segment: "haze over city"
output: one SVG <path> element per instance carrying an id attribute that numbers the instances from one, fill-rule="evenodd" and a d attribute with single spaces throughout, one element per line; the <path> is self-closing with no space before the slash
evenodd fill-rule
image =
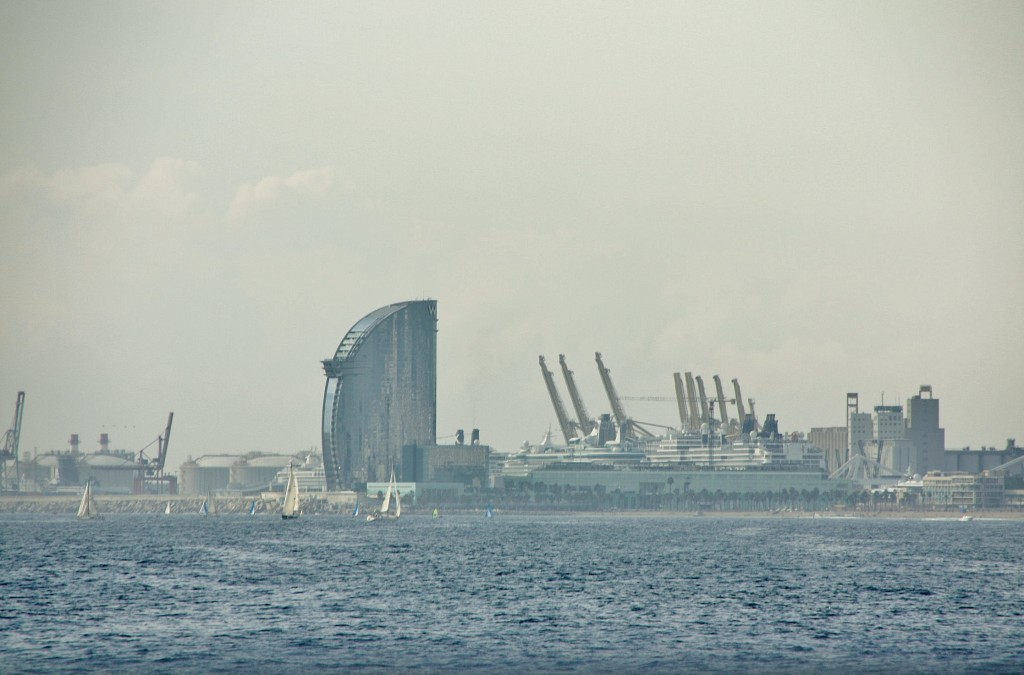
<path id="1" fill-rule="evenodd" d="M 671 396 L 673 371 L 738 379 L 760 415 L 775 412 L 784 431 L 843 425 L 847 392 L 860 392 L 861 405 L 900 404 L 928 383 L 939 400 L 947 447 L 994 445 L 1024 438 L 1020 394 L 1024 386 L 1024 124 L 1024 5 L 1018 2 L 822 3 L 327 3 L 0 3 L 0 313 L 0 428 L 7 429 L 19 389 L 26 391 L 22 451 L 65 449 L 73 432 L 88 451 L 108 432 L 112 447 L 136 451 L 161 434 L 169 411 L 176 413 L 167 468 L 202 454 L 298 451 L 321 445 L 322 365 L 354 322 L 383 304 L 428 297 L 438 299 L 438 439 L 477 426 L 482 442 L 506 451 L 558 428 L 536 360 L 565 353 L 593 415 L 609 409 L 593 360 L 600 351 L 622 396 Z M 678 424 L 674 403 L 628 403 L 637 420 Z"/>

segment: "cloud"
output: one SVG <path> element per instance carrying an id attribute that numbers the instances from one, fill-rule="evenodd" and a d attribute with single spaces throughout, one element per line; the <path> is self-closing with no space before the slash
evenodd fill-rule
<path id="1" fill-rule="evenodd" d="M 293 198 L 306 199 L 318 199 L 326 197 L 335 189 L 336 183 L 335 171 L 333 167 L 328 166 L 320 168 L 300 171 L 287 176 L 268 176 L 255 183 L 246 183 L 239 188 L 227 211 L 228 220 L 237 221 L 255 214 L 269 205 Z"/>

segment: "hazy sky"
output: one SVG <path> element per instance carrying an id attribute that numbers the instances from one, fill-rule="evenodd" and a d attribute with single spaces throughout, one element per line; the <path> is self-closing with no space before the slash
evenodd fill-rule
<path id="1" fill-rule="evenodd" d="M 322 361 L 360 317 L 385 304 L 424 297 L 438 300 L 438 437 L 479 426 L 483 442 L 507 451 L 557 425 L 536 359 L 543 353 L 557 375 L 558 353 L 566 354 L 592 415 L 610 411 L 593 360 L 599 350 L 623 396 L 672 396 L 674 371 L 738 379 L 760 414 L 775 412 L 784 431 L 843 425 L 846 392 L 860 391 L 862 408 L 905 401 L 922 383 L 934 386 L 949 447 L 995 445 L 1024 437 L 1024 11 L 1022 2 L 357 2 L 3 2 L 0 17 L 0 431 L 13 419 L 17 390 L 27 391 L 21 449 L 64 449 L 72 432 L 92 451 L 105 431 L 115 447 L 136 451 L 161 433 L 169 411 L 176 412 L 168 465 L 175 470 L 188 454 L 300 451 L 321 444 Z M 636 420 L 677 425 L 674 404 L 626 402 Z"/>

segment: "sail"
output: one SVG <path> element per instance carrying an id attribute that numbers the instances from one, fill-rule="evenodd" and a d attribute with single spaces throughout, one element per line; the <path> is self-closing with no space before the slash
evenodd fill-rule
<path id="1" fill-rule="evenodd" d="M 79 509 L 76 516 L 81 519 L 89 519 L 97 517 L 99 514 L 92 496 L 91 482 L 87 482 Z"/>
<path id="2" fill-rule="evenodd" d="M 201 515 L 209 515 L 209 497 L 204 498 L 199 511 Z"/>
<path id="3" fill-rule="evenodd" d="M 169 500 L 166 505 L 164 513 L 169 516 L 172 512 L 171 507 L 171 503 Z"/>
<path id="4" fill-rule="evenodd" d="M 292 468 L 289 464 L 289 479 L 285 494 L 283 510 L 283 516 L 288 518 L 297 517 L 299 514 L 299 499 L 297 479 Z"/>
<path id="5" fill-rule="evenodd" d="M 360 511 L 360 506 L 359 502 L 356 502 L 352 516 L 358 516 Z"/>
<path id="6" fill-rule="evenodd" d="M 89 506 L 90 484 L 87 482 L 77 514 L 77 518 L 84 518 L 88 517 L 89 511 Z"/>
<path id="7" fill-rule="evenodd" d="M 256 502 L 257 501 L 253 500 L 250 506 L 249 513 L 250 516 L 254 516 L 256 512 Z"/>
<path id="8" fill-rule="evenodd" d="M 493 508 L 491 504 L 487 504 L 486 509 L 486 517 L 488 518 L 492 518 L 493 516 Z"/>
<path id="9" fill-rule="evenodd" d="M 390 480 L 379 511 L 373 510 L 367 516 L 367 521 L 375 521 L 379 519 L 395 519 L 399 517 L 401 513 L 401 505 L 400 494 L 397 487 L 394 471 L 392 468 Z M 396 510 L 391 511 L 392 502 Z M 355 512 L 358 513 L 358 503 Z"/>

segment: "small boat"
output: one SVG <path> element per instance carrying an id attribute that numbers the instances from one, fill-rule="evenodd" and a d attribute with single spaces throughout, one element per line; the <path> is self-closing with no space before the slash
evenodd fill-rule
<path id="1" fill-rule="evenodd" d="M 289 463 L 289 478 L 285 494 L 282 515 L 282 519 L 293 519 L 298 518 L 300 514 L 299 494 L 297 480 L 292 465 Z"/>
<path id="2" fill-rule="evenodd" d="M 92 494 L 91 481 L 86 484 L 80 506 L 77 513 L 77 518 L 82 519 L 101 519 L 102 517 L 99 512 Z"/>
<path id="3" fill-rule="evenodd" d="M 171 505 L 171 501 L 168 501 L 165 508 L 164 513 L 166 515 L 170 515 L 172 512 Z"/>
<path id="4" fill-rule="evenodd" d="M 359 502 L 356 502 L 355 505 L 352 515 L 354 517 L 358 516 L 360 512 L 360 506 Z"/>
<path id="5" fill-rule="evenodd" d="M 397 487 L 394 471 L 392 468 L 389 484 L 379 511 L 374 511 L 367 515 L 366 519 L 370 522 L 383 519 L 388 520 L 395 520 L 399 518 L 401 514 L 401 506 L 400 493 Z"/>
<path id="6" fill-rule="evenodd" d="M 959 520 L 962 522 L 968 522 L 973 521 L 974 517 L 971 515 L 964 514 Z"/>
<path id="7" fill-rule="evenodd" d="M 432 518 L 436 519 L 441 517 L 440 510 L 436 507 L 435 507 L 432 512 Z"/>
<path id="8" fill-rule="evenodd" d="M 249 510 L 249 515 L 253 517 L 256 513 L 256 502 L 254 499 L 251 503 Z"/>
<path id="9" fill-rule="evenodd" d="M 486 518 L 493 518 L 493 506 L 489 503 L 486 507 Z"/>
<path id="10" fill-rule="evenodd" d="M 199 513 L 204 516 L 216 515 L 217 513 L 216 503 L 212 497 L 212 492 L 208 492 L 208 494 L 204 499 L 200 507 Z"/>

